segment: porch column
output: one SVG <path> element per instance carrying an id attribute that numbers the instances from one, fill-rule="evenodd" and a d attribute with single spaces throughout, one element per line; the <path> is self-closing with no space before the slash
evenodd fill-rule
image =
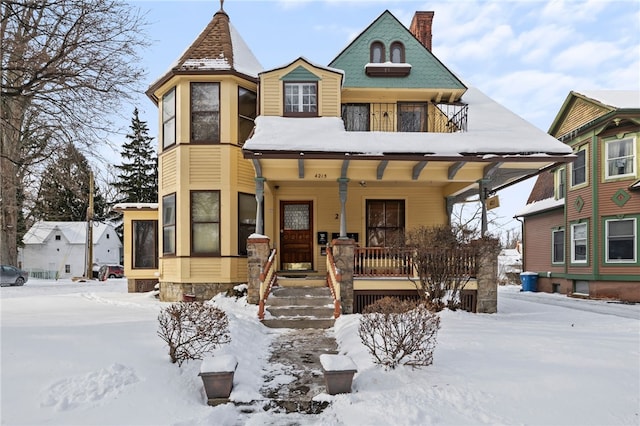
<path id="1" fill-rule="evenodd" d="M 336 267 L 339 271 L 341 275 L 340 287 L 341 305 L 343 314 L 353 314 L 354 298 L 353 278 L 355 247 L 356 245 L 355 240 L 341 237 L 332 241 L 333 256 L 335 261 Z"/>
<path id="2" fill-rule="evenodd" d="M 248 274 L 248 281 L 247 302 L 253 304 L 258 304 L 260 297 L 260 277 L 263 266 L 268 260 L 270 253 L 270 238 L 263 236 L 259 237 L 248 238 L 247 243 L 247 250 L 248 254 L 247 258 Z"/>
<path id="3" fill-rule="evenodd" d="M 488 230 L 486 200 L 487 188 L 488 180 L 482 179 L 477 182 L 479 182 L 479 199 L 481 203 L 481 236 L 484 237 L 487 233 Z"/>
<path id="4" fill-rule="evenodd" d="M 339 186 L 339 192 L 341 208 L 340 217 L 340 233 L 339 238 L 343 239 L 347 238 L 346 227 L 346 212 L 347 190 L 347 184 L 350 179 L 341 177 L 342 178 L 338 178 Z"/>
<path id="5" fill-rule="evenodd" d="M 256 193 L 255 197 L 257 202 L 256 225 L 255 233 L 262 235 L 264 231 L 262 219 L 263 215 L 262 209 L 264 196 L 264 183 L 267 179 L 263 177 L 255 177 L 256 189 Z"/>
<path id="6" fill-rule="evenodd" d="M 476 257 L 477 271 L 477 296 L 476 313 L 497 313 L 497 260 L 500 249 L 498 242 L 493 242 L 489 239 L 482 240 Z"/>

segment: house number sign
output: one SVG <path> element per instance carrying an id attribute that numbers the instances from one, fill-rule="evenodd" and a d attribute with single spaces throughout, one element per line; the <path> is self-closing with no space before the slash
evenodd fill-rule
<path id="1" fill-rule="evenodd" d="M 313 176 L 317 179 L 325 179 L 327 178 L 327 174 L 325 173 L 317 173 Z"/>

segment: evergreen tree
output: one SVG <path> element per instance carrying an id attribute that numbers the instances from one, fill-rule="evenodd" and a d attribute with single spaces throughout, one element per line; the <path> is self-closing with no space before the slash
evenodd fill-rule
<path id="1" fill-rule="evenodd" d="M 65 148 L 50 160 L 43 173 L 37 198 L 34 208 L 34 217 L 41 220 L 60 221 L 85 221 L 87 217 L 87 210 L 89 206 L 89 198 L 91 169 L 85 157 L 73 144 L 68 143 Z M 104 216 L 105 206 L 104 198 L 96 185 L 94 189 L 94 217 Z"/>
<path id="2" fill-rule="evenodd" d="M 146 122 L 140 120 L 137 107 L 135 108 L 131 122 L 130 131 L 126 136 L 127 142 L 123 143 L 121 155 L 123 159 L 123 164 L 114 166 L 121 172 L 117 175 L 118 181 L 112 184 L 121 193 L 118 202 L 136 203 L 141 202 L 154 203 L 158 202 L 157 191 L 158 180 L 157 163 L 157 157 L 151 143 L 154 139 L 148 135 L 148 127 Z"/>

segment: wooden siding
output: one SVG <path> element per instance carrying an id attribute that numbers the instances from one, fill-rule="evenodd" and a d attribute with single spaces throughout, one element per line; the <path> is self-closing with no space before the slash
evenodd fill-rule
<path id="1" fill-rule="evenodd" d="M 607 113 L 607 110 L 590 102 L 577 98 L 574 102 L 558 130 L 558 132 L 552 136 L 559 137 L 568 133 L 593 120 L 598 117 Z"/>
<path id="2" fill-rule="evenodd" d="M 219 145 L 190 145 L 188 155 L 189 160 L 188 175 L 188 180 L 190 184 L 218 184 L 222 178 L 221 173 L 222 169 L 221 150 L 229 147 Z"/>
<path id="3" fill-rule="evenodd" d="M 175 150 L 165 153 L 160 156 L 160 190 L 161 194 L 165 194 L 174 190 L 177 182 L 177 151 Z"/>
<path id="4" fill-rule="evenodd" d="M 235 155 L 235 160 L 237 164 L 237 178 L 238 190 L 245 192 L 255 193 L 255 172 L 253 167 L 250 161 L 244 159 L 241 150 L 236 150 Z"/>
<path id="5" fill-rule="evenodd" d="M 267 116 L 283 116 L 283 83 L 282 78 L 293 71 L 303 68 L 318 78 L 318 116 L 324 116 L 339 117 L 341 114 L 340 100 L 341 92 L 341 75 L 321 68 L 317 68 L 312 66 L 305 61 L 297 60 L 289 66 L 261 74 L 260 93 L 260 115 Z"/>
<path id="6" fill-rule="evenodd" d="M 564 264 L 552 264 L 552 231 L 563 227 L 564 221 L 564 215 L 562 209 L 558 209 L 553 211 L 532 216 L 526 218 L 524 224 L 524 248 L 525 264 L 522 266 L 528 271 L 541 272 L 539 271 L 564 272 Z M 569 254 L 565 248 L 565 263 Z M 565 242 L 567 238 L 567 231 L 565 228 Z"/>

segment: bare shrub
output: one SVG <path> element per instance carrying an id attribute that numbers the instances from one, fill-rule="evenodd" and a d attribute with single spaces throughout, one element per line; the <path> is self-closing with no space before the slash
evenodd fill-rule
<path id="1" fill-rule="evenodd" d="M 386 369 L 392 369 L 401 364 L 416 367 L 421 367 L 431 365 L 433 361 L 433 351 L 435 350 L 437 333 L 440 327 L 440 319 L 438 315 L 430 310 L 424 305 L 408 300 L 386 297 L 368 306 L 361 318 L 358 331 L 360 339 L 374 359 L 375 363 L 384 365 Z"/>
<path id="2" fill-rule="evenodd" d="M 179 302 L 170 305 L 161 311 L 158 317 L 159 325 L 158 336 L 169 345 L 169 355 L 172 363 L 177 363 L 180 367 L 185 360 L 202 359 L 205 354 L 215 349 L 218 345 L 230 342 L 230 335 L 227 316 L 225 312 L 215 306 L 199 302 Z"/>
<path id="3" fill-rule="evenodd" d="M 461 241 L 458 236 L 459 232 L 449 226 L 444 225 L 431 227 L 419 227 L 407 232 L 407 246 L 413 248 L 413 264 L 420 282 L 414 282 L 420 295 L 430 309 L 439 311 L 447 307 L 455 311 L 460 305 L 460 292 L 475 273 L 475 260 L 476 252 L 474 246 L 465 241 Z"/>

